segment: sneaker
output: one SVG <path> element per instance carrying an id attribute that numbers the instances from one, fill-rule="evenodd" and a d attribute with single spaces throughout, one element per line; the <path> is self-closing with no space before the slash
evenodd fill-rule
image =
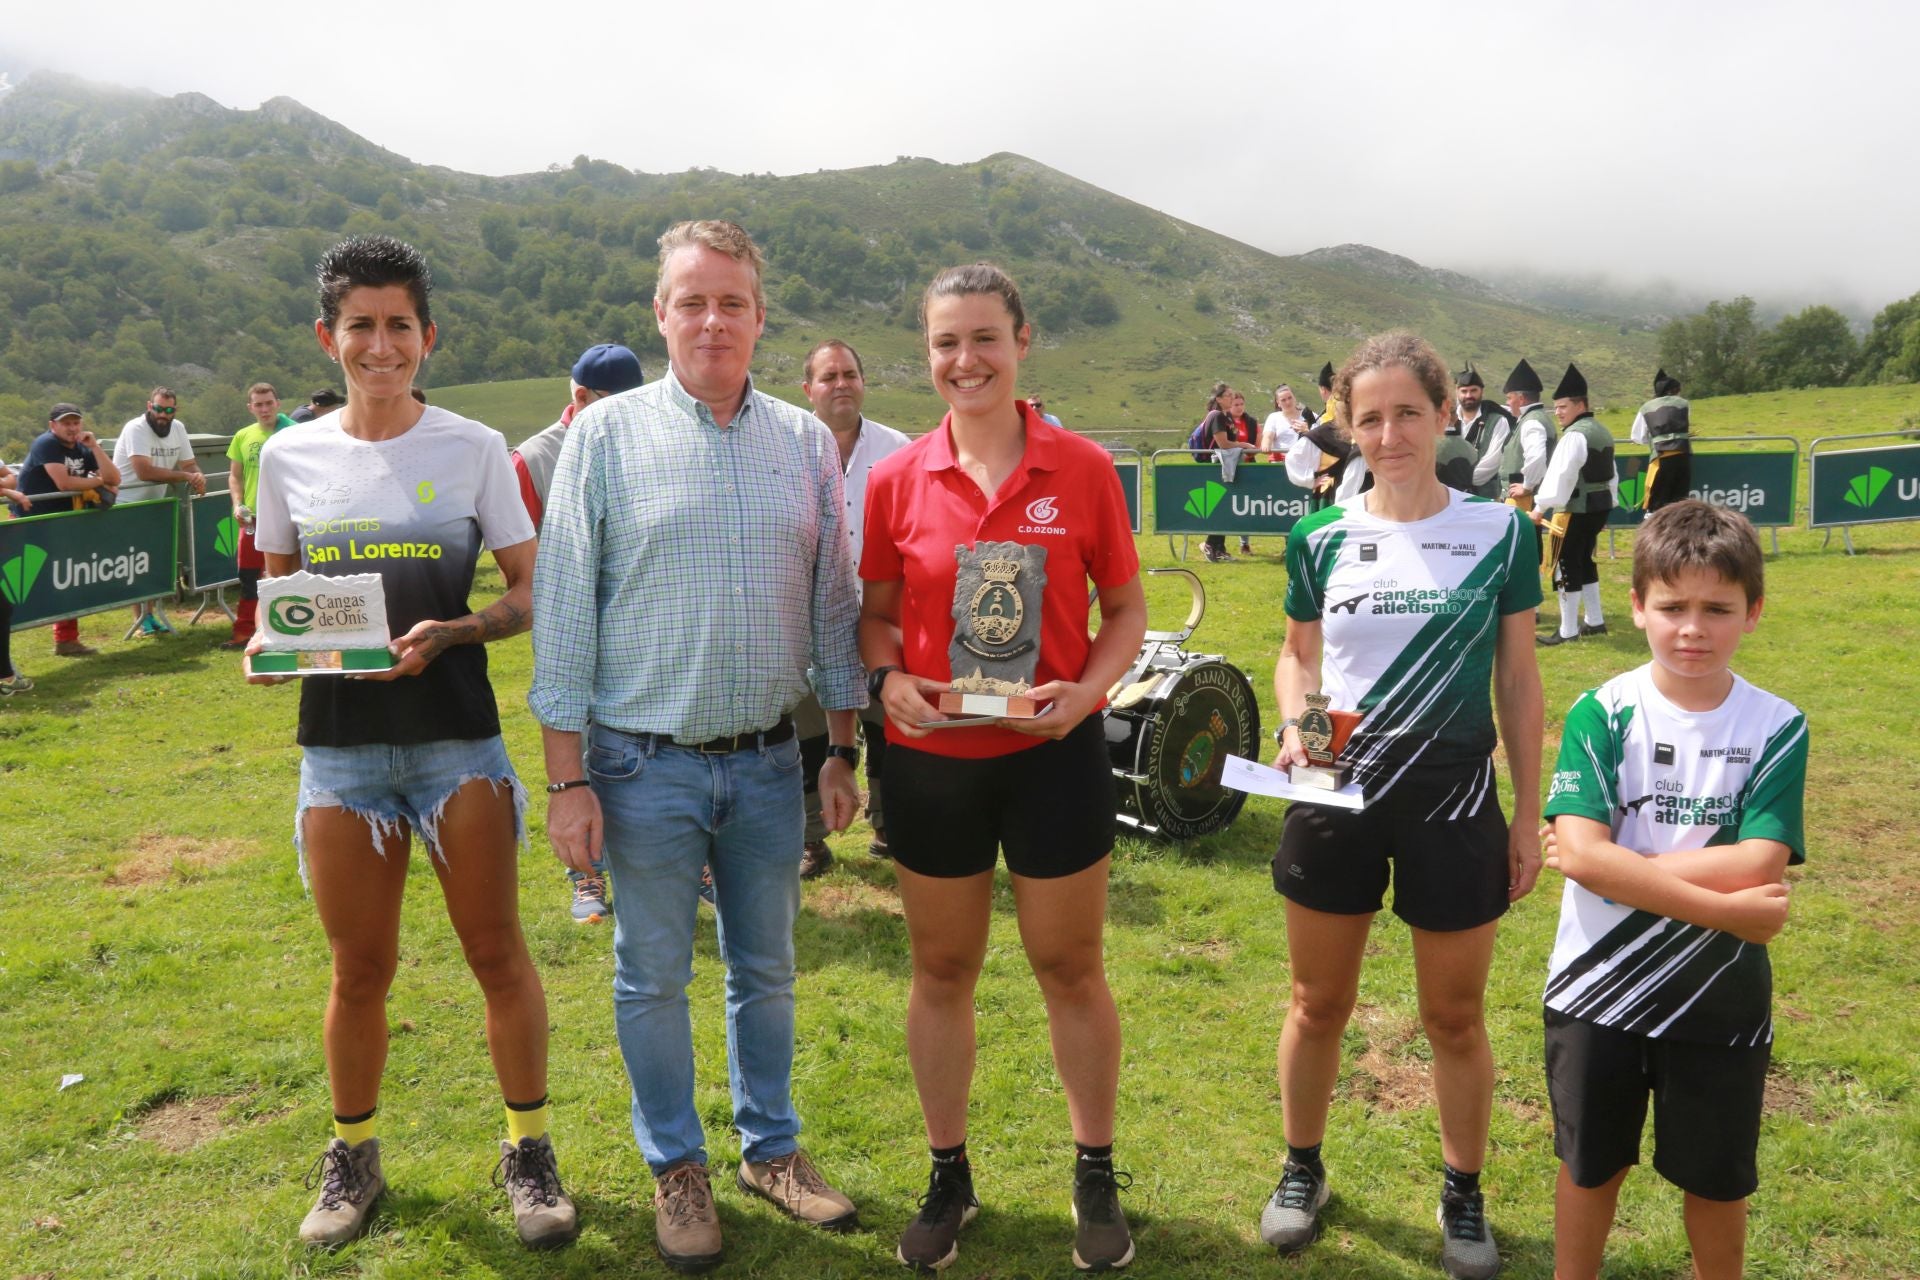
<path id="1" fill-rule="evenodd" d="M 369 1138 L 354 1146 L 335 1136 L 305 1178 L 305 1186 L 311 1190 L 319 1182 L 320 1196 L 300 1226 L 300 1239 L 309 1246 L 330 1247 L 350 1241 L 365 1231 L 373 1204 L 384 1189 L 377 1138 Z"/>
<path id="2" fill-rule="evenodd" d="M 655 1179 L 656 1243 L 664 1262 L 677 1270 L 691 1271 L 709 1268 L 721 1258 L 721 1235 L 706 1166 L 689 1161 L 674 1165 Z"/>
<path id="3" fill-rule="evenodd" d="M 1072 1216 L 1076 1226 L 1073 1262 L 1077 1269 L 1089 1271 L 1103 1271 L 1125 1267 L 1134 1257 L 1134 1246 L 1117 1194 L 1132 1184 L 1131 1174 L 1115 1171 L 1109 1166 L 1089 1167 L 1076 1175 L 1072 1205 Z"/>
<path id="4" fill-rule="evenodd" d="M 493 1173 L 493 1185 L 506 1189 L 520 1240 L 530 1248 L 556 1247 L 570 1242 L 578 1235 L 577 1211 L 561 1186 L 550 1138 L 544 1135 L 539 1138 L 522 1138 L 517 1145 L 503 1140 L 500 1144 L 500 1160 Z"/>
<path id="5" fill-rule="evenodd" d="M 1300 1163 L 1289 1160 L 1283 1170 L 1283 1176 L 1261 1215 L 1260 1230 L 1262 1239 L 1283 1254 L 1290 1254 L 1305 1248 L 1316 1239 L 1319 1231 L 1319 1214 L 1330 1198 L 1330 1190 L 1324 1172 L 1318 1175 Z"/>
<path id="6" fill-rule="evenodd" d="M 928 1190 L 918 1201 L 920 1212 L 901 1234 L 895 1256 L 904 1264 L 923 1273 L 937 1272 L 957 1259 L 957 1237 L 960 1229 L 977 1215 L 980 1205 L 974 1194 L 969 1167 L 964 1165 L 950 1166 L 935 1163 L 929 1177 Z"/>
<path id="7" fill-rule="evenodd" d="M 805 1223 L 830 1231 L 850 1230 L 857 1225 L 857 1209 L 849 1198 L 826 1183 L 804 1151 L 797 1151 L 763 1162 L 741 1162 L 735 1180 L 741 1190 L 764 1198 L 789 1215 Z"/>
<path id="8" fill-rule="evenodd" d="M 138 626 L 138 630 L 142 636 L 152 637 L 166 634 L 170 629 L 163 627 L 154 614 L 149 613 L 141 616 Z"/>
<path id="9" fill-rule="evenodd" d="M 175 633 L 175 629 L 164 616 L 156 612 L 151 612 L 144 616 L 151 624 L 151 628 L 148 634 L 159 635 L 170 635 Z"/>
<path id="10" fill-rule="evenodd" d="M 54 650 L 55 656 L 74 658 L 96 656 L 99 651 L 79 640 L 55 642 Z"/>
<path id="11" fill-rule="evenodd" d="M 1603 621 L 1597 624 L 1588 624 L 1582 621 L 1579 627 L 1579 633 L 1580 637 L 1597 636 L 1604 636 L 1608 634 L 1607 624 Z"/>
<path id="12" fill-rule="evenodd" d="M 0 696 L 9 696 L 30 691 L 35 687 L 33 681 L 17 671 L 13 676 L 0 678 Z"/>
<path id="13" fill-rule="evenodd" d="M 883 829 L 875 828 L 869 846 L 869 854 L 873 857 L 883 859 L 891 859 L 890 848 Z"/>
<path id="14" fill-rule="evenodd" d="M 1485 1218 L 1483 1195 L 1477 1191 L 1463 1196 L 1444 1191 L 1437 1213 L 1443 1236 L 1442 1268 L 1452 1280 L 1491 1280 L 1501 1270 L 1501 1260 Z"/>
<path id="15" fill-rule="evenodd" d="M 1241 539 L 1239 547 L 1240 553 L 1244 556 L 1251 556 L 1254 552 L 1248 539 Z"/>
<path id="16" fill-rule="evenodd" d="M 576 873 L 571 874 L 573 893 L 571 908 L 571 920 L 577 924 L 589 924 L 596 923 L 610 915 L 606 879 L 602 876 Z"/>
<path id="17" fill-rule="evenodd" d="M 800 878 L 804 880 L 816 878 L 826 872 L 832 866 L 833 856 L 830 846 L 823 840 L 807 841 L 803 848 L 803 857 L 800 864 Z"/>
<path id="18" fill-rule="evenodd" d="M 1536 646 L 1541 647 L 1553 647 L 1577 641 L 1578 636 L 1567 636 L 1556 631 L 1546 636 L 1536 636 Z"/>

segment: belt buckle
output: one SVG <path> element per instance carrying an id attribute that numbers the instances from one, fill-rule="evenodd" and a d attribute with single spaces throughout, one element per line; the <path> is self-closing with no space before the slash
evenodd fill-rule
<path id="1" fill-rule="evenodd" d="M 716 738 L 701 743 L 695 748 L 699 753 L 708 755 L 731 754 L 736 748 L 737 738 L 730 738 L 722 739 Z"/>

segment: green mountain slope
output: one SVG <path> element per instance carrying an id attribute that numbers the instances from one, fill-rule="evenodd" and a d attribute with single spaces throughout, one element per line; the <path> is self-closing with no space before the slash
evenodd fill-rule
<path id="1" fill-rule="evenodd" d="M 963 166 L 906 157 L 890 165 L 803 175 L 641 174 L 583 157 L 541 173 L 496 179 L 416 165 L 283 97 L 241 112 L 192 94 L 166 98 L 41 73 L 0 100 L 0 448 L 11 448 L 53 396 L 76 398 L 108 422 L 131 415 L 156 380 L 177 386 L 195 428 L 217 428 L 240 419 L 240 387 L 265 376 L 296 396 L 330 379 L 311 337 L 311 263 L 342 233 L 383 230 L 419 243 L 434 265 L 440 342 L 429 375 L 439 385 L 556 376 L 591 341 L 626 340 L 654 372 L 665 362 L 650 310 L 656 236 L 675 220 L 693 216 L 730 216 L 749 226 L 768 253 L 769 325 L 757 371 L 766 383 L 790 388 L 809 344 L 829 334 L 854 340 L 870 364 L 875 414 L 916 426 L 937 415 L 916 333 L 918 292 L 938 267 L 985 257 L 1007 265 L 1026 290 L 1037 339 L 1027 378 L 1069 422 L 1125 435 L 1181 431 L 1196 418 L 1209 383 L 1223 377 L 1244 388 L 1257 409 L 1275 381 L 1302 382 L 1368 332 L 1405 325 L 1430 336 L 1453 362 L 1473 358 L 1495 382 L 1522 353 L 1544 371 L 1578 360 L 1602 401 L 1639 402 L 1654 357 L 1651 337 L 1516 304 L 1451 273 L 1381 269 L 1378 251 L 1280 258 L 1129 201 L 1026 158 L 1003 153 Z"/>

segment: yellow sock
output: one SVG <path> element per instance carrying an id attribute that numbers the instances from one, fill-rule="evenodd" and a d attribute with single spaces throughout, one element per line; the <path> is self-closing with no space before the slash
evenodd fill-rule
<path id="1" fill-rule="evenodd" d="M 375 1136 L 377 1108 L 360 1116 L 344 1118 L 335 1114 L 334 1121 L 335 1135 L 350 1145 L 356 1145 Z"/>
<path id="2" fill-rule="evenodd" d="M 506 1103 L 505 1108 L 510 1141 L 517 1146 L 523 1138 L 539 1139 L 547 1134 L 549 1125 L 548 1099 L 544 1096 L 535 1103 L 523 1104 Z"/>

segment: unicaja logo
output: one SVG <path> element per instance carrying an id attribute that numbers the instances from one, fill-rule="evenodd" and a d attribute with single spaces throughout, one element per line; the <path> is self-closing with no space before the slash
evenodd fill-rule
<path id="1" fill-rule="evenodd" d="M 1645 489 L 1646 482 L 1644 472 L 1619 481 L 1619 490 L 1622 502 L 1627 506 L 1632 507 L 1640 505 Z"/>
<path id="2" fill-rule="evenodd" d="M 230 556 L 236 554 L 238 542 L 238 525 L 232 517 L 225 517 L 220 520 L 217 526 L 214 542 L 215 551 L 222 556 Z"/>
<path id="3" fill-rule="evenodd" d="M 1184 505 L 1185 512 L 1201 519 L 1209 518 L 1227 492 L 1224 485 L 1215 481 L 1208 481 L 1191 492 Z"/>
<path id="4" fill-rule="evenodd" d="M 1849 482 L 1843 497 L 1848 504 L 1864 509 L 1869 508 L 1876 502 L 1893 478 L 1889 470 L 1879 467 L 1871 467 L 1866 473 L 1855 477 Z"/>
<path id="5" fill-rule="evenodd" d="M 283 635 L 297 636 L 305 634 L 311 630 L 315 621 L 316 613 L 310 600 L 303 597 L 285 596 L 273 600 L 267 612 L 269 628 Z"/>
<path id="6" fill-rule="evenodd" d="M 1027 505 L 1026 512 L 1028 518 L 1038 524 L 1051 524 L 1057 517 L 1056 500 L 1051 495 L 1036 500 Z"/>
<path id="7" fill-rule="evenodd" d="M 0 565 L 0 591 L 11 604 L 20 605 L 32 590 L 48 558 L 47 552 L 30 542 L 24 546 L 20 554 Z"/>

